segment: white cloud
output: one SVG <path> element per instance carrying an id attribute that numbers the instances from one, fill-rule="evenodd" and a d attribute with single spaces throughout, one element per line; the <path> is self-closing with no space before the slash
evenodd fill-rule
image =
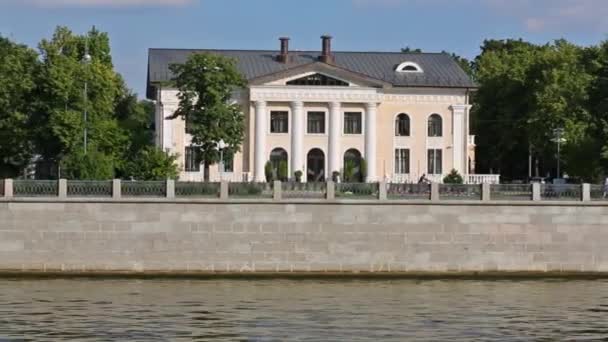
<path id="1" fill-rule="evenodd" d="M 192 4 L 201 0 L 0 0 L 0 5 L 3 4 L 27 6 L 48 7 L 144 7 L 167 6 L 183 6 Z"/>
<path id="2" fill-rule="evenodd" d="M 512 17 L 519 21 L 524 28 L 530 31 L 558 31 L 578 29 L 598 31 L 604 31 L 608 29 L 608 0 L 352 0 L 354 5 L 360 7 L 391 7 L 409 4 L 432 6 L 438 6 L 439 11 L 441 4 L 452 4 L 457 3 L 465 6 L 469 6 L 473 9 L 480 8 L 502 15 Z"/>

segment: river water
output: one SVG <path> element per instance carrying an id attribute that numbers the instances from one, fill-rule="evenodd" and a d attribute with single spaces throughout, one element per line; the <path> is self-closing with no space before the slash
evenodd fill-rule
<path id="1" fill-rule="evenodd" d="M 124 341 L 425 341 L 554 341 L 608 340 L 608 280 L 572 281 L 547 280 L 541 281 L 385 280 L 136 280 L 42 279 L 38 280 L 0 280 L 0 341 L 55 341 L 59 340 Z"/>

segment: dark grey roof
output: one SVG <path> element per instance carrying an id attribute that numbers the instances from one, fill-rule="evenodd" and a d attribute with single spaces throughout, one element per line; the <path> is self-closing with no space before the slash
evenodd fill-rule
<path id="1" fill-rule="evenodd" d="M 475 84 L 454 60 L 451 56 L 443 53 L 402 53 L 380 52 L 333 52 L 336 66 L 360 74 L 389 83 L 397 87 L 436 87 L 475 88 Z M 148 90 L 153 83 L 170 81 L 173 76 L 169 69 L 169 65 L 177 63 L 184 63 L 192 53 L 215 53 L 236 59 L 238 68 L 245 77 L 249 80 L 316 62 L 321 53 L 310 51 L 290 51 L 293 60 L 287 65 L 276 61 L 277 51 L 249 50 L 199 50 L 177 49 L 149 49 L 148 79 Z M 394 70 L 398 65 L 407 61 L 417 63 L 425 71 L 422 73 L 399 73 Z"/>

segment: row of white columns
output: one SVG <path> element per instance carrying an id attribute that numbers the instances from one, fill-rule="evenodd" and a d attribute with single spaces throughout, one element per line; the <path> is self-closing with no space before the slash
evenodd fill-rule
<path id="1" fill-rule="evenodd" d="M 254 182 L 266 182 L 264 168 L 266 162 L 269 158 L 266 147 L 266 141 L 268 122 L 268 113 L 266 101 L 255 101 L 254 105 L 255 109 L 254 168 Z M 292 115 L 291 144 L 291 169 L 292 177 L 296 170 L 306 174 L 304 158 L 305 153 L 303 144 L 306 124 L 303 101 L 292 101 L 291 106 Z M 340 143 L 341 131 L 341 102 L 329 102 L 328 162 L 328 174 L 326 178 L 329 178 L 334 171 L 340 171 L 341 165 L 341 147 Z M 366 103 L 365 124 L 365 150 L 364 154 L 367 164 L 367 181 L 376 181 L 377 137 L 376 131 L 377 103 Z"/>

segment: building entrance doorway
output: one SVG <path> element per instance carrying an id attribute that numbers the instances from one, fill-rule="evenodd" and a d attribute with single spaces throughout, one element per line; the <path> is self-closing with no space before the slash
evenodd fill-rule
<path id="1" fill-rule="evenodd" d="M 319 149 L 313 149 L 308 152 L 307 158 L 307 182 L 321 182 L 325 181 L 325 157 L 323 152 Z"/>

